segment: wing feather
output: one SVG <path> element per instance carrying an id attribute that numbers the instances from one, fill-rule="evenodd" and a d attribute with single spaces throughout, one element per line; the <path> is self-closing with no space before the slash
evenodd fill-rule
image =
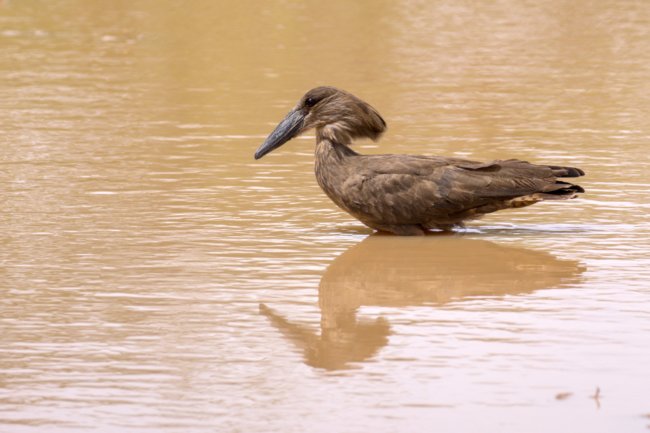
<path id="1" fill-rule="evenodd" d="M 517 160 L 493 161 L 485 163 L 452 158 L 431 157 L 404 155 L 381 155 L 376 157 L 364 156 L 353 175 L 348 178 L 343 187 L 346 192 L 346 205 L 352 213 L 362 215 L 369 219 L 391 224 L 421 223 L 425 221 L 436 220 L 444 221 L 452 215 L 499 202 L 536 193 L 552 193 L 574 185 L 556 181 L 556 176 L 579 174 L 573 168 L 537 165 Z"/>

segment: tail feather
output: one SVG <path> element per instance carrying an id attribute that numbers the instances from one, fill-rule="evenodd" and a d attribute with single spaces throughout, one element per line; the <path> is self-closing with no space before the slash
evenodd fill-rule
<path id="1" fill-rule="evenodd" d="M 552 170 L 555 177 L 578 177 L 586 175 L 584 171 L 578 168 L 573 167 L 551 166 L 547 166 Z"/>
<path id="2" fill-rule="evenodd" d="M 554 184 L 550 185 L 541 192 L 546 194 L 563 195 L 570 195 L 578 193 L 583 193 L 586 191 L 581 186 L 567 182 L 561 181 L 556 181 Z"/>
<path id="3" fill-rule="evenodd" d="M 560 180 L 556 180 L 553 184 L 549 185 L 540 192 L 544 197 L 544 199 L 575 198 L 578 193 L 583 193 L 586 191 L 581 186 Z M 548 166 L 552 171 L 553 175 L 557 178 L 577 177 L 584 176 L 584 171 L 578 168 L 573 167 L 553 166 Z"/>

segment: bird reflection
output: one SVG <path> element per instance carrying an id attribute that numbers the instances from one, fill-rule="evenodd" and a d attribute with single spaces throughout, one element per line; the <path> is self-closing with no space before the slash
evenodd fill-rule
<path id="1" fill-rule="evenodd" d="M 372 320 L 360 320 L 356 315 L 361 306 L 399 307 L 425 305 L 442 305 L 450 302 L 480 296 L 496 296 L 521 294 L 548 288 L 557 288 L 577 284 L 585 267 L 577 261 L 557 258 L 549 253 L 517 247 L 500 245 L 492 242 L 455 235 L 416 238 L 371 235 L 339 256 L 329 265 L 321 279 L 319 287 L 319 304 L 321 311 L 320 335 L 309 327 L 288 320 L 276 311 L 261 303 L 260 312 L 304 353 L 305 363 L 311 366 L 331 370 L 350 368 L 353 363 L 369 360 L 387 343 L 390 332 L 388 321 L 382 317 Z"/>

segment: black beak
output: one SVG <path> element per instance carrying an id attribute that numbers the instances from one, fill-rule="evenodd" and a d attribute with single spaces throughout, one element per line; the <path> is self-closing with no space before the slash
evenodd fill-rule
<path id="1" fill-rule="evenodd" d="M 259 159 L 268 153 L 277 148 L 296 136 L 301 132 L 305 116 L 300 110 L 292 110 L 277 126 L 271 134 L 267 138 L 263 144 L 258 148 L 255 154 L 255 160 Z"/>

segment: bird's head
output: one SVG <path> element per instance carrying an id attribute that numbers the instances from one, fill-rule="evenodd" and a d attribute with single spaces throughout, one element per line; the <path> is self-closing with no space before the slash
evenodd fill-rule
<path id="1" fill-rule="evenodd" d="M 277 126 L 255 153 L 255 159 L 258 159 L 309 129 L 316 128 L 317 141 L 328 140 L 342 144 L 349 145 L 354 138 L 369 138 L 375 141 L 386 128 L 386 123 L 375 109 L 364 101 L 345 91 L 332 87 L 323 86 L 312 89 L 303 96 L 298 103 Z"/>

